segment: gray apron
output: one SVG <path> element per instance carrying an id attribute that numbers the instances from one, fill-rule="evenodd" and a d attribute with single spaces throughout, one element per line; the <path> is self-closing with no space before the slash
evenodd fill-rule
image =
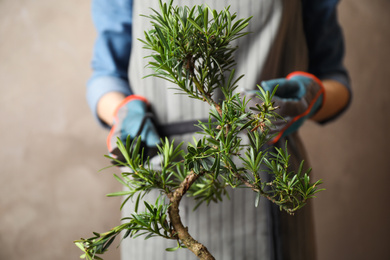
<path id="1" fill-rule="evenodd" d="M 190 198 L 182 199 L 180 211 L 184 225 L 189 227 L 189 231 L 195 239 L 204 244 L 218 260 L 248 259 L 275 260 L 288 259 L 311 260 L 315 259 L 314 240 L 311 211 L 308 207 L 294 216 L 288 216 L 266 200 L 262 199 L 258 208 L 254 207 L 255 194 L 247 189 L 229 190 L 230 199 L 217 204 L 203 205 L 194 212 L 192 210 L 196 203 Z M 230 5 L 230 12 L 236 12 L 239 18 L 253 17 L 247 29 L 251 34 L 232 43 L 239 46 L 236 56 L 237 66 L 237 75 L 246 74 L 240 82 L 238 91 L 253 90 L 263 80 L 286 76 L 289 72 L 307 69 L 307 51 L 302 26 L 300 0 L 225 0 L 211 0 L 206 3 L 213 9 L 220 10 Z M 144 31 L 150 28 L 149 20 L 139 15 L 151 13 L 150 7 L 158 10 L 158 0 L 134 0 L 133 9 L 133 43 L 129 72 L 130 84 L 134 93 L 145 96 L 153 106 L 159 122 L 164 124 L 208 118 L 209 107 L 206 103 L 176 94 L 169 82 L 150 77 L 142 80 L 142 77 L 152 72 L 145 68 L 147 61 L 144 57 L 150 55 L 149 51 L 142 48 L 142 43 L 134 39 L 144 38 Z M 174 252 L 166 252 L 164 248 L 176 246 L 176 242 L 158 238 L 144 240 L 140 236 L 136 239 L 124 239 L 121 245 L 122 260 L 139 259 L 145 260 L 154 259 L 198 259 L 188 250 L 184 249 Z M 298 166 L 300 161 L 305 158 L 303 147 L 297 134 L 289 136 L 289 148 L 293 158 L 292 167 Z M 184 4 L 188 6 L 205 3 L 206 1 L 195 0 L 183 1 L 176 0 L 174 4 Z M 174 137 L 176 142 L 187 141 L 191 142 L 193 133 Z M 130 215 L 134 207 L 130 201 L 123 211 L 124 217 Z M 157 193 L 147 195 L 153 203 Z M 285 140 L 278 142 L 283 145 Z"/>

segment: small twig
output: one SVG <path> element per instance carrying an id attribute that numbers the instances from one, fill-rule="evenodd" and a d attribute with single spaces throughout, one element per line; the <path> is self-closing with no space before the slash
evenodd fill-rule
<path id="1" fill-rule="evenodd" d="M 243 176 L 236 172 L 233 172 L 234 176 L 240 180 L 246 186 L 251 189 L 255 192 L 259 193 L 263 196 L 275 204 L 276 200 L 270 196 L 260 188 L 248 182 Z"/>

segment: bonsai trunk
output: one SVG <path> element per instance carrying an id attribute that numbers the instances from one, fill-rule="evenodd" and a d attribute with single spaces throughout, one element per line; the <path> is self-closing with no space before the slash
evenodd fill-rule
<path id="1" fill-rule="evenodd" d="M 177 236 L 184 245 L 196 255 L 199 259 L 206 260 L 213 260 L 215 259 L 203 244 L 200 243 L 191 236 L 188 232 L 188 228 L 182 224 L 179 212 L 179 207 L 181 199 L 194 182 L 195 182 L 200 175 L 193 173 L 189 174 L 176 190 L 172 193 L 168 194 L 171 204 L 168 209 L 169 217 Z"/>

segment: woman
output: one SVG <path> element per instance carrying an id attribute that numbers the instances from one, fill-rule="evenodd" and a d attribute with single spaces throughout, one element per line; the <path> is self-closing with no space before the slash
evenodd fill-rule
<path id="1" fill-rule="evenodd" d="M 342 62 L 344 51 L 342 33 L 337 21 L 336 10 L 337 0 L 319 0 L 217 0 L 209 1 L 192 0 L 176 3 L 189 6 L 205 4 L 218 11 L 230 5 L 230 12 L 236 12 L 239 18 L 253 17 L 247 29 L 251 34 L 238 40 L 239 48 L 235 56 L 237 63 L 237 75 L 246 74 L 240 82 L 239 91 L 244 93 L 256 90 L 258 84 L 270 90 L 279 85 L 277 96 L 282 104 L 287 102 L 290 108 L 282 113 L 288 119 L 287 123 L 279 126 L 280 134 L 275 140 L 275 146 L 283 146 L 287 138 L 292 159 L 292 168 L 306 156 L 297 131 L 306 119 L 324 123 L 337 117 L 348 106 L 351 95 L 348 76 Z M 141 78 L 151 73 L 144 69 L 148 61 L 143 58 L 151 53 L 141 48 L 143 44 L 135 39 L 144 37 L 144 31 L 149 29 L 149 21 L 139 14 L 147 15 L 151 13 L 150 7 L 158 10 L 158 0 L 94 0 L 92 9 L 94 21 L 98 32 L 92 65 L 94 73 L 87 86 L 87 97 L 93 113 L 101 124 L 112 129 L 107 143 L 110 152 L 115 148 L 115 137 L 136 136 L 148 103 L 153 109 L 160 124 L 167 125 L 208 118 L 208 104 L 180 95 L 174 95 L 175 91 L 169 89 L 169 83 L 150 77 L 145 79 Z M 190 232 L 196 239 L 205 244 L 216 259 L 315 259 L 315 246 L 313 224 L 310 207 L 306 207 L 294 216 L 288 216 L 263 199 L 259 208 L 255 208 L 253 193 L 243 190 L 230 192 L 231 200 L 200 207 L 196 212 L 192 212 L 193 201 L 183 200 L 181 212 L 184 224 L 189 226 Z M 195 259 L 191 252 L 184 250 L 174 253 L 167 253 L 164 249 L 176 245 L 158 238 L 144 240 L 139 239 L 125 239 L 121 246 L 123 259 Z M 158 128 L 149 119 L 140 133 L 151 154 L 159 141 Z M 176 141 L 191 140 L 192 133 L 172 133 Z M 311 104 L 304 111 L 296 112 L 292 99 L 299 105 L 304 100 Z M 313 90 L 318 94 L 315 98 L 306 96 Z M 284 91 L 303 88 L 304 92 Z M 306 73 L 289 74 L 300 70 Z M 127 209 L 132 210 L 131 204 Z"/>

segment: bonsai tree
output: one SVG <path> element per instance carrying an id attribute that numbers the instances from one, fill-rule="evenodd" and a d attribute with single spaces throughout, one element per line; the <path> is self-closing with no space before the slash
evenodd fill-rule
<path id="1" fill-rule="evenodd" d="M 122 233 L 124 238 L 134 238 L 144 235 L 146 239 L 156 236 L 177 241 L 178 247 L 170 250 L 174 250 L 182 247 L 190 250 L 200 259 L 215 259 L 203 244 L 195 239 L 181 221 L 179 206 L 182 198 L 187 195 L 195 198 L 198 207 L 201 203 L 219 202 L 226 198 L 228 188 L 247 187 L 249 192 L 257 193 L 253 206 L 257 206 L 261 196 L 273 202 L 283 210 L 291 214 L 305 205 L 308 199 L 313 198 L 321 181 L 310 183 L 309 170 L 304 172 L 302 162 L 297 172 L 289 170 L 289 155 L 286 148 L 265 148 L 272 136 L 270 132 L 273 120 L 278 117 L 272 98 L 274 93 L 264 92 L 260 86 L 253 107 L 248 108 L 249 99 L 234 92 L 241 76 L 235 77 L 233 52 L 238 48 L 231 45 L 232 41 L 247 34 L 244 30 L 247 26 L 251 18 L 237 20 L 236 14 L 231 14 L 228 8 L 219 12 L 206 6 L 184 7 L 174 7 L 171 1 L 163 4 L 160 0 L 160 12 L 153 10 L 153 14 L 147 17 L 151 21 L 153 28 L 145 32 L 144 47 L 151 50 L 149 67 L 154 69 L 154 73 L 150 76 L 162 78 L 175 84 L 179 92 L 208 103 L 210 107 L 208 122 L 199 122 L 198 127 L 202 137 L 182 149 L 182 143 L 175 145 L 174 140 L 164 139 L 158 149 L 162 160 L 160 169 L 153 169 L 149 160 L 143 156 L 140 138 L 132 140 L 128 138 L 125 144 L 118 139 L 117 145 L 126 161 L 120 161 L 110 156 L 106 156 L 120 166 L 131 169 L 114 177 L 128 189 L 107 196 L 127 196 L 120 208 L 125 206 L 129 199 L 135 199 L 134 213 L 122 220 L 122 224 L 104 233 L 94 233 L 93 237 L 75 241 L 76 245 L 85 252 L 80 258 L 101 259 L 97 255 L 105 252 L 117 236 Z M 160 192 L 160 197 L 154 202 L 144 201 L 143 196 L 154 188 Z M 224 99 L 218 103 L 213 97 L 217 90 L 223 93 Z M 272 175 L 272 182 L 263 180 L 260 173 Z M 242 134 L 248 135 L 249 143 L 242 143 Z M 138 209 L 140 203 L 145 204 L 145 210 L 140 213 Z"/>

